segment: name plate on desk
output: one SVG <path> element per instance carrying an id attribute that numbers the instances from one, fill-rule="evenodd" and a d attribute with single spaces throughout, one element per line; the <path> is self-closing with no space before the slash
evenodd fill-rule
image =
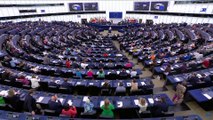
<path id="1" fill-rule="evenodd" d="M 148 100 L 150 104 L 154 104 L 154 99 L 152 98 L 148 98 Z"/>
<path id="2" fill-rule="evenodd" d="M 67 104 L 68 103 L 71 107 L 73 103 L 72 104 L 72 100 L 68 100 Z"/>
<path id="3" fill-rule="evenodd" d="M 41 102 L 44 98 L 45 97 L 39 97 L 36 102 Z"/>
<path id="4" fill-rule="evenodd" d="M 142 87 L 143 86 L 147 84 L 145 82 L 141 82 Z"/>
<path id="5" fill-rule="evenodd" d="M 117 101 L 117 107 L 119 108 L 123 107 L 123 102 L 121 101 Z"/>
<path id="6" fill-rule="evenodd" d="M 76 82 L 77 85 L 80 85 L 82 83 L 80 82 Z"/>
<path id="7" fill-rule="evenodd" d="M 206 98 L 210 100 L 212 97 L 211 96 L 207 94 L 203 94 Z"/>
<path id="8" fill-rule="evenodd" d="M 180 78 L 176 77 L 175 79 L 174 77 L 175 81 L 179 82 L 180 80 L 181 82 Z"/>
<path id="9" fill-rule="evenodd" d="M 127 82 L 127 86 L 130 87 L 131 85 L 131 83 L 129 82 Z"/>
<path id="10" fill-rule="evenodd" d="M 137 99 L 134 100 L 135 105 L 138 105 L 139 104 L 139 100 Z"/>
<path id="11" fill-rule="evenodd" d="M 63 98 L 58 98 L 58 99 L 62 104 L 64 100 Z"/>
<path id="12" fill-rule="evenodd" d="M 84 103 L 85 102 L 89 99 L 88 96 L 84 96 L 83 99 Z"/>

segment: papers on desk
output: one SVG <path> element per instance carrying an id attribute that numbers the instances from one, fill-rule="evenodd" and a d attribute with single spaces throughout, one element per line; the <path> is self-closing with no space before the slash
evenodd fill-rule
<path id="1" fill-rule="evenodd" d="M 76 82 L 77 85 L 80 85 L 82 83 L 80 82 Z"/>
<path id="2" fill-rule="evenodd" d="M 89 99 L 88 96 L 84 96 L 83 101 L 85 102 Z"/>
<path id="3" fill-rule="evenodd" d="M 89 83 L 89 85 L 94 85 L 94 83 Z"/>
<path id="4" fill-rule="evenodd" d="M 205 93 L 206 94 L 203 94 L 206 98 L 210 100 L 212 97 L 209 95 Z"/>
<path id="5" fill-rule="evenodd" d="M 146 85 L 146 83 L 145 82 L 141 82 L 142 86 Z"/>
<path id="6" fill-rule="evenodd" d="M 26 76 L 27 79 L 31 79 L 33 77 L 31 76 Z"/>
<path id="7" fill-rule="evenodd" d="M 176 82 L 180 82 L 181 81 L 180 78 L 176 77 L 177 78 L 174 78 Z"/>
<path id="8" fill-rule="evenodd" d="M 138 105 L 139 104 L 139 100 L 137 99 L 134 100 L 135 105 Z"/>
<path id="9" fill-rule="evenodd" d="M 180 66 L 176 64 L 175 67 L 179 67 Z"/>
<path id="10" fill-rule="evenodd" d="M 3 90 L 0 92 L 0 96 L 2 96 L 6 97 L 8 94 L 8 90 Z"/>
<path id="11" fill-rule="evenodd" d="M 162 62 L 159 60 L 157 60 L 158 65 L 160 63 Z"/>
<path id="12" fill-rule="evenodd" d="M 63 98 L 58 98 L 58 99 L 62 104 L 64 100 Z"/>
<path id="13" fill-rule="evenodd" d="M 123 107 L 123 102 L 121 101 L 117 101 L 117 106 L 118 108 Z"/>
<path id="14" fill-rule="evenodd" d="M 66 102 L 70 105 L 68 106 L 72 106 L 73 102 L 72 104 L 72 100 L 68 100 L 68 102 Z"/>
<path id="15" fill-rule="evenodd" d="M 130 81 L 129 83 L 128 81 L 127 86 L 130 87 L 131 85 Z"/>
<path id="16" fill-rule="evenodd" d="M 148 100 L 150 104 L 154 104 L 154 99 L 152 98 L 148 98 Z"/>
<path id="17" fill-rule="evenodd" d="M 45 97 L 39 97 L 36 102 L 41 102 L 44 98 Z"/>
<path id="18" fill-rule="evenodd" d="M 163 72 L 165 69 L 161 67 L 162 68 L 160 68 Z"/>
<path id="19" fill-rule="evenodd" d="M 117 71 L 117 74 L 121 73 L 119 72 L 121 71 Z"/>
<path id="20" fill-rule="evenodd" d="M 110 72 L 106 73 L 108 74 L 112 73 Z"/>
<path id="21" fill-rule="evenodd" d="M 104 84 L 104 82 L 101 82 L 101 86 L 105 85 Z"/>
<path id="22" fill-rule="evenodd" d="M 104 101 L 100 101 L 100 107 L 104 105 Z"/>
<path id="23" fill-rule="evenodd" d="M 197 75 L 198 78 L 202 78 L 202 75 L 198 74 Z"/>
<path id="24" fill-rule="evenodd" d="M 129 74 L 131 72 L 128 70 L 125 71 Z"/>

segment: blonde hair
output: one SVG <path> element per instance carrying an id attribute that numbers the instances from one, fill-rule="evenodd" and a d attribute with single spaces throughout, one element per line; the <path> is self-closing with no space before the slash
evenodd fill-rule
<path id="1" fill-rule="evenodd" d="M 8 97 L 13 97 L 15 94 L 14 89 L 10 88 L 8 92 Z"/>

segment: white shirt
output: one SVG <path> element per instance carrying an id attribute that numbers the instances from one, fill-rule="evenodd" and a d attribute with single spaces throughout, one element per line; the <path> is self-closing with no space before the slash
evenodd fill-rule
<path id="1" fill-rule="evenodd" d="M 35 78 L 31 78 L 33 79 L 30 79 L 31 83 L 31 87 L 34 88 L 36 88 L 40 86 L 39 83 L 40 79 Z"/>
<path id="2" fill-rule="evenodd" d="M 148 104 L 146 102 L 145 105 L 142 105 L 139 103 L 140 104 L 136 104 L 138 105 L 140 109 L 139 108 L 139 113 L 143 113 L 142 112 L 146 111 Z"/>
<path id="3" fill-rule="evenodd" d="M 131 77 L 135 77 L 137 75 L 137 71 L 131 71 L 131 74 L 130 72 Z"/>
<path id="4" fill-rule="evenodd" d="M 89 65 L 85 63 L 81 63 L 81 67 L 84 69 Z"/>

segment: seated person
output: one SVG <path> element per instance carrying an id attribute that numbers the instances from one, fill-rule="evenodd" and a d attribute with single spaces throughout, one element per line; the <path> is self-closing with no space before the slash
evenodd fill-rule
<path id="1" fill-rule="evenodd" d="M 137 72 L 134 68 L 130 73 L 131 78 L 136 77 L 137 76 Z"/>
<path id="2" fill-rule="evenodd" d="M 85 69 L 87 69 L 85 68 L 89 65 L 85 62 L 82 62 L 81 65 L 82 68 Z"/>
<path id="3" fill-rule="evenodd" d="M 101 117 L 108 117 L 113 118 L 114 116 L 113 110 L 115 109 L 113 103 L 112 105 L 108 99 L 105 99 L 104 101 L 104 105 L 101 106 L 102 111 L 103 110 L 101 114 Z"/>
<path id="4" fill-rule="evenodd" d="M 34 91 L 32 88 L 31 90 L 29 90 L 28 94 L 26 96 L 24 102 L 24 110 L 31 113 L 33 115 L 35 115 L 35 113 L 40 113 L 41 111 L 41 106 L 38 104 L 36 104 L 36 99 L 33 97 Z"/>
<path id="5" fill-rule="evenodd" d="M 74 68 L 78 68 L 79 67 L 78 63 L 75 62 L 77 61 L 73 61 L 72 66 Z"/>
<path id="6" fill-rule="evenodd" d="M 107 65 L 108 68 L 113 68 L 115 66 L 112 62 L 111 59 Z"/>
<path id="7" fill-rule="evenodd" d="M 211 59 L 207 58 L 203 60 L 205 61 L 202 62 L 202 66 L 205 68 L 208 68 L 210 65 L 210 60 Z"/>
<path id="8" fill-rule="evenodd" d="M 60 99 L 59 101 L 57 95 L 53 95 L 55 96 L 52 96 L 48 103 L 49 108 L 50 110 L 54 110 L 56 115 L 59 115 L 61 113 L 62 109 L 62 105 L 60 101 Z"/>
<path id="9" fill-rule="evenodd" d="M 71 67 L 71 61 L 68 59 L 67 58 L 65 65 L 66 63 L 66 67 L 69 68 Z"/>
<path id="10" fill-rule="evenodd" d="M 71 89 L 72 85 L 71 83 L 68 83 L 68 79 L 66 78 L 64 78 L 64 81 L 61 85 L 61 87 L 69 89 Z"/>
<path id="11" fill-rule="evenodd" d="M 93 109 L 94 105 L 90 100 L 89 98 L 87 99 L 86 100 L 83 106 L 84 106 L 84 113 L 83 111 L 82 115 L 92 115 L 96 113 L 97 112 Z"/>
<path id="12" fill-rule="evenodd" d="M 98 66 L 99 69 L 103 69 L 105 65 L 104 64 L 101 60 Z"/>
<path id="13" fill-rule="evenodd" d="M 212 81 L 210 75 L 207 75 L 203 73 L 202 76 L 201 80 L 203 81 L 209 85 L 213 84 L 212 83 Z"/>
<path id="14" fill-rule="evenodd" d="M 140 98 L 138 104 L 136 105 L 138 105 L 140 109 L 139 108 L 139 113 L 141 113 L 147 110 L 148 104 L 145 98 Z"/>
<path id="15" fill-rule="evenodd" d="M 87 71 L 87 76 L 90 77 L 94 78 L 93 77 L 94 73 L 93 72 L 90 68 L 88 72 Z"/>
<path id="16" fill-rule="evenodd" d="M 155 101 L 153 106 L 152 106 L 151 110 L 150 110 L 153 117 L 158 117 L 163 115 L 163 112 L 167 112 L 168 111 L 168 107 L 169 107 L 165 100 L 165 98 L 162 98 L 158 99 L 158 101 Z"/>
<path id="17" fill-rule="evenodd" d="M 192 73 L 192 75 L 188 78 L 188 82 L 192 85 L 194 86 L 197 85 L 200 80 L 197 76 L 196 73 Z"/>
<path id="18" fill-rule="evenodd" d="M 4 71 L 1 75 L 2 80 L 8 79 L 9 77 L 10 75 L 11 77 L 12 72 L 10 70 L 6 69 L 5 72 Z"/>
<path id="19" fill-rule="evenodd" d="M 128 74 L 125 69 L 121 69 L 123 70 L 118 74 L 121 76 L 127 76 Z"/>
<path id="20" fill-rule="evenodd" d="M 98 76 L 96 77 L 101 78 L 105 78 L 105 74 L 103 70 L 104 69 L 100 69 L 97 74 Z"/>
<path id="21" fill-rule="evenodd" d="M 12 89 L 9 89 L 8 94 L 6 98 L 7 103 L 9 106 L 11 108 L 16 111 L 20 111 L 22 107 L 20 105 L 20 99 L 18 95 L 19 93 L 18 92 L 16 93 L 14 89 L 10 88 Z"/>
<path id="22" fill-rule="evenodd" d="M 31 83 L 31 87 L 34 89 L 38 88 L 40 85 L 39 83 L 40 79 L 38 79 L 38 76 L 33 75 L 31 79 L 30 78 Z"/>
<path id="23" fill-rule="evenodd" d="M 72 118 L 76 117 L 77 113 L 77 110 L 75 106 L 70 106 L 67 102 L 64 106 L 64 108 L 62 110 L 61 114 L 64 115 L 68 116 Z"/>
<path id="24" fill-rule="evenodd" d="M 131 87 L 130 92 L 134 91 L 138 91 L 139 89 L 138 88 L 138 84 L 134 78 L 131 83 Z"/>
<path id="25" fill-rule="evenodd" d="M 29 85 L 30 81 L 29 83 L 29 80 L 28 80 L 22 75 L 20 76 L 16 79 L 17 81 L 22 83 L 24 85 Z"/>
<path id="26" fill-rule="evenodd" d="M 75 74 L 77 78 L 78 76 L 81 80 L 82 78 L 82 74 L 79 68 L 78 68 Z"/>
<path id="27" fill-rule="evenodd" d="M 125 64 L 125 68 L 127 68 L 128 69 L 133 67 L 132 63 L 129 61 Z"/>
<path id="28" fill-rule="evenodd" d="M 122 82 L 119 82 L 117 87 L 115 91 L 115 93 L 124 92 L 126 92 L 126 88 L 124 87 Z"/>

